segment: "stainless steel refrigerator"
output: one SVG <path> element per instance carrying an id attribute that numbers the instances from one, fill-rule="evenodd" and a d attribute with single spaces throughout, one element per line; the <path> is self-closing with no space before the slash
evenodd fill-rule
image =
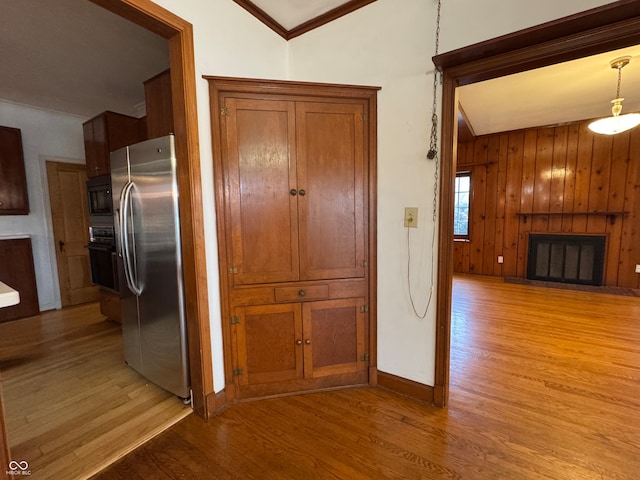
<path id="1" fill-rule="evenodd" d="M 110 158 L 119 277 L 121 300 L 124 354 L 127 364 L 157 385 L 184 399 L 190 398 L 190 390 L 181 255 L 175 146 L 173 134 L 135 144 L 113 152 Z"/>

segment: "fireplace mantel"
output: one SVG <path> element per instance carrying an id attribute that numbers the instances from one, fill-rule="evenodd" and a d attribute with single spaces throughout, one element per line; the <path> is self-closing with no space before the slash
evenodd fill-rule
<path id="1" fill-rule="evenodd" d="M 580 216 L 578 215 L 604 216 L 608 217 L 611 224 L 613 225 L 615 221 L 618 216 L 625 216 L 629 214 L 629 211 L 592 211 L 590 212 L 516 212 L 516 216 L 522 217 L 523 223 L 527 223 L 527 217 L 530 216 Z"/>

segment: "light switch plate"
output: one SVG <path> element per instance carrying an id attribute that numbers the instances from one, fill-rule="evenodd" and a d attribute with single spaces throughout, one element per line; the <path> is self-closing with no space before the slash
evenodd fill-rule
<path id="1" fill-rule="evenodd" d="M 640 273 L 640 264 L 636 264 L 635 269 L 635 273 Z"/>

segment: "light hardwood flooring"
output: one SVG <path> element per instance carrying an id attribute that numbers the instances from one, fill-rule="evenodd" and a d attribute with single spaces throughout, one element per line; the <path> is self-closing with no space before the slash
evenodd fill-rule
<path id="1" fill-rule="evenodd" d="M 640 478 L 640 298 L 507 284 L 492 277 L 455 277 L 452 328 L 450 405 L 443 410 L 376 388 L 354 388 L 235 404 L 206 423 L 193 414 L 98 475 L 94 480 L 191 479 L 370 479 L 633 480 Z"/>
<path id="2" fill-rule="evenodd" d="M 87 478 L 189 414 L 192 410 L 173 395 L 151 384 L 123 362 L 121 325 L 107 320 L 100 314 L 97 302 L 49 312 L 31 318 L 0 324 L 0 364 L 8 437 L 13 461 L 28 462 L 32 479 L 82 479 Z"/>

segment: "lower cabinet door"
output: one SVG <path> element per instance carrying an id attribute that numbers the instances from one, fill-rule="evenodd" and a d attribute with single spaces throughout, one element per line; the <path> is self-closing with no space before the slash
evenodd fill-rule
<path id="1" fill-rule="evenodd" d="M 301 304 L 277 304 L 241 307 L 236 309 L 236 315 L 239 321 L 236 325 L 236 333 L 237 347 L 236 352 L 238 369 L 234 374 L 240 386 L 270 383 L 277 383 L 295 381 L 303 377 Z"/>
<path id="2" fill-rule="evenodd" d="M 363 311 L 364 299 L 360 298 L 237 307 L 235 311 L 235 341 L 234 378 L 241 398 L 276 394 L 346 385 L 364 384 L 368 382 L 368 372 L 366 315 Z"/>
<path id="3" fill-rule="evenodd" d="M 365 315 L 363 311 L 364 299 L 356 298 L 312 302 L 303 304 L 304 366 L 304 379 L 311 379 L 332 376 L 343 376 L 368 370 L 368 363 L 365 358 L 366 340 Z"/>

